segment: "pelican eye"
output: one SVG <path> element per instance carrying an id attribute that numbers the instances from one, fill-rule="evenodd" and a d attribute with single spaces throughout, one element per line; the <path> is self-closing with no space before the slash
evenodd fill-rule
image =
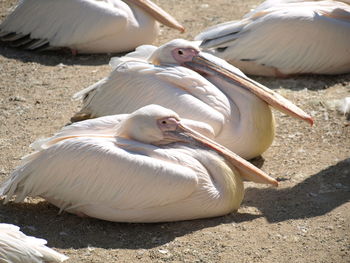
<path id="1" fill-rule="evenodd" d="M 165 124 L 166 124 L 168 123 L 164 120 L 160 123 Z"/>
<path id="2" fill-rule="evenodd" d="M 184 53 L 181 49 L 179 51 L 178 49 L 178 54 L 181 55 L 185 54 Z"/>

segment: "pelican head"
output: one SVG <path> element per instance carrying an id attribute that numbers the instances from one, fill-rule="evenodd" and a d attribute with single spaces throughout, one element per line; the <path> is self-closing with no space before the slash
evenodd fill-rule
<path id="1" fill-rule="evenodd" d="M 258 83 L 244 75 L 241 71 L 229 64 L 225 61 L 213 55 L 200 51 L 198 42 L 193 42 L 180 39 L 175 39 L 161 46 L 152 53 L 148 59 L 149 62 L 158 65 L 175 64 L 187 67 L 203 75 L 214 76 L 249 91 L 273 107 L 287 114 L 305 121 L 312 125 L 313 121 L 311 117 L 301 109 L 277 93 Z"/>
<path id="2" fill-rule="evenodd" d="M 148 105 L 137 110 L 130 114 L 128 118 L 124 120 L 120 123 L 117 135 L 120 136 L 136 140 L 141 142 L 155 144 L 163 144 L 166 139 L 165 134 L 167 128 L 172 128 L 172 124 L 174 124 L 180 120 L 179 116 L 173 111 L 158 105 Z"/>
<path id="3" fill-rule="evenodd" d="M 253 165 L 221 145 L 204 136 L 185 125 L 178 115 L 173 111 L 157 105 L 149 105 L 139 109 L 134 112 L 126 119 L 120 123 L 120 128 L 118 131 L 117 136 L 128 138 L 146 143 L 157 145 L 161 145 L 179 142 L 189 144 L 216 151 L 220 155 L 223 157 L 240 171 L 241 176 L 248 180 L 260 183 L 270 184 L 275 186 L 279 185 L 277 181 Z"/>
<path id="4" fill-rule="evenodd" d="M 182 65 L 186 62 L 192 61 L 193 57 L 197 56 L 200 52 L 199 48 L 199 44 L 197 42 L 189 41 L 182 39 L 175 39 L 170 41 L 156 49 L 150 56 L 148 59 L 149 62 L 155 65 L 160 65 L 173 64 Z"/>

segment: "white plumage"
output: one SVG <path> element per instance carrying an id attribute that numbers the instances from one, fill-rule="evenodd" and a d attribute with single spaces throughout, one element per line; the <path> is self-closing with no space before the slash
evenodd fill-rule
<path id="1" fill-rule="evenodd" d="M 338 101 L 337 106 L 338 111 L 343 114 L 346 115 L 350 115 L 350 97 L 346 97 Z"/>
<path id="2" fill-rule="evenodd" d="M 232 150 L 244 158 L 252 158 L 258 156 L 268 148 L 273 140 L 275 131 L 274 126 L 274 118 L 268 103 L 281 110 L 310 122 L 311 118 L 293 104 L 267 88 L 245 76 L 240 70 L 220 59 L 211 55 L 200 52 L 196 43 L 178 39 L 169 42 L 158 48 L 153 46 L 142 46 L 126 56 L 112 59 L 111 63 L 114 69 L 109 76 L 76 94 L 74 98 L 84 98 L 84 104 L 80 112 L 73 117 L 75 121 L 83 118 L 96 117 L 133 111 L 140 107 L 150 104 L 157 104 L 172 109 L 185 118 L 207 123 L 213 131 L 215 140 Z M 191 60 L 198 57 L 204 57 L 217 66 L 218 70 L 211 70 L 205 65 L 195 69 Z M 219 72 L 223 68 L 237 80 L 233 81 Z M 274 97 L 280 104 L 276 104 L 267 98 Z M 256 90 L 254 94 L 248 87 L 253 86 Z M 192 69 L 198 70 L 198 73 Z"/>
<path id="3" fill-rule="evenodd" d="M 35 50 L 47 49 L 51 47 L 67 47 L 80 53 L 96 53 L 129 51 L 142 44 L 152 43 L 159 33 L 158 23 L 156 19 L 171 26 L 183 31 L 183 27 L 173 18 L 153 3 L 148 0 L 144 1 L 136 0 L 57 0 L 21 0 L 18 5 L 0 26 L 0 39 L 3 41 L 8 41 L 14 46 L 22 47 L 26 49 Z"/>
<path id="4" fill-rule="evenodd" d="M 62 262 L 68 259 L 68 257 L 55 251 L 52 249 L 45 246 L 47 242 L 46 240 L 26 235 L 19 230 L 20 228 L 17 226 L 10 224 L 0 223 L 0 262 L 17 263 L 32 263 L 55 262 Z"/>
<path id="5" fill-rule="evenodd" d="M 201 47 L 228 61 L 239 68 L 247 74 L 273 76 L 283 76 L 308 73 L 321 74 L 338 74 L 350 72 L 350 1 L 313 1 L 291 0 L 268 0 L 249 13 L 241 21 L 233 21 L 213 26 L 197 36 L 196 39 L 203 41 Z"/>
<path id="6" fill-rule="evenodd" d="M 41 196 L 61 209 L 73 213 L 113 221 L 140 222 L 152 222 L 182 220 L 223 215 L 238 209 L 243 197 L 244 190 L 241 176 L 257 182 L 278 185 L 276 181 L 246 161 L 183 125 L 184 121 L 179 119 L 178 115 L 172 111 L 156 105 L 149 105 L 138 110 L 131 114 L 108 116 L 76 123 L 66 127 L 56 135 L 33 145 L 37 151 L 25 157 L 22 163 L 1 187 L 0 194 L 7 195 L 5 202 L 9 201 L 12 196 L 16 195 L 15 202 L 22 202 L 26 196 Z M 187 126 L 195 127 L 198 123 L 187 120 Z"/>

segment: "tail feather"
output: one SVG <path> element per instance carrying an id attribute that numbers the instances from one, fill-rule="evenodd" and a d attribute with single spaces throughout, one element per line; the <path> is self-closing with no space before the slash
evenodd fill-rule
<path id="1" fill-rule="evenodd" d="M 13 196 L 20 192 L 19 190 L 18 192 L 18 183 L 22 180 L 25 175 L 22 173 L 23 174 L 18 173 L 18 167 L 5 182 L 1 185 L 0 190 L 0 196 L 6 196 L 4 200 L 4 204 L 8 203 Z M 26 196 L 26 195 L 22 190 L 21 195 L 16 196 L 16 198 L 15 202 L 23 202 Z"/>
<path id="2" fill-rule="evenodd" d="M 239 21 L 232 21 L 213 26 L 209 28 L 195 37 L 195 40 L 198 40 L 202 41 L 200 48 L 220 48 L 227 46 L 228 42 L 231 42 L 238 38 L 238 35 L 247 23 L 246 19 Z"/>

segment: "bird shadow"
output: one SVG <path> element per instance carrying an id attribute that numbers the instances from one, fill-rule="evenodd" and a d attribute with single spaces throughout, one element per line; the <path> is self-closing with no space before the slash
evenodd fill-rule
<path id="1" fill-rule="evenodd" d="M 350 158 L 349 158 L 314 175 L 293 187 L 279 190 L 272 188 L 265 189 L 253 188 L 247 188 L 246 196 L 242 206 L 250 206 L 257 207 L 262 214 L 254 214 L 242 212 L 234 213 L 225 216 L 187 221 L 143 224 L 139 223 L 118 223 L 105 221 L 92 218 L 83 218 L 67 213 L 58 214 L 58 209 L 47 202 L 31 203 L 15 204 L 17 203 L 0 204 L 0 222 L 12 223 L 18 225 L 24 233 L 48 240 L 48 246 L 65 249 L 70 248 L 76 249 L 90 247 L 96 247 L 108 249 L 114 248 L 127 249 L 147 249 L 157 247 L 170 242 L 179 237 L 204 229 L 224 224 L 239 223 L 253 220 L 262 217 L 273 223 L 293 219 L 309 218 L 322 215 L 350 200 Z"/>
<path id="2" fill-rule="evenodd" d="M 298 219 L 309 218 L 323 215 L 327 213 L 350 200 L 350 157 L 316 174 L 309 177 L 300 183 L 292 187 L 283 189 L 269 188 L 264 189 L 250 188 L 246 189 L 244 205 L 256 207 L 260 210 L 268 222 L 274 223 L 292 219 Z"/>
<path id="3" fill-rule="evenodd" d="M 283 88 L 298 91 L 306 89 L 313 91 L 324 90 L 337 84 L 345 86 L 349 83 L 350 79 L 350 74 L 330 75 L 322 75 L 309 74 L 305 75 L 297 75 L 286 78 L 263 77 L 255 76 L 248 76 L 251 78 L 266 86 L 271 89 L 278 89 Z"/>
<path id="4" fill-rule="evenodd" d="M 220 217 L 187 221 L 160 223 L 122 223 L 110 222 L 92 218 L 82 218 L 71 214 L 65 213 L 58 215 L 58 209 L 47 202 L 43 201 L 36 204 L 32 204 L 28 203 L 20 204 L 11 203 L 7 205 L 0 204 L 0 222 L 10 223 L 20 226 L 21 230 L 26 234 L 46 239 L 49 246 L 63 249 L 70 248 L 76 249 L 90 247 L 96 247 L 108 249 L 145 249 L 157 247 L 170 242 L 176 238 L 203 229 L 233 222 L 238 223 L 246 221 L 250 221 L 261 216 L 247 213 L 234 213 Z"/>
<path id="5" fill-rule="evenodd" d="M 38 52 L 28 51 L 10 47 L 0 41 L 0 55 L 1 55 L 7 58 L 21 61 L 25 63 L 29 62 L 33 62 L 48 66 L 55 66 L 61 64 L 68 65 L 77 65 L 96 66 L 108 64 L 111 58 L 117 56 L 122 56 L 127 53 L 111 54 L 81 54 L 73 56 L 68 49 L 66 50 L 64 49 L 52 51 L 46 51 Z"/>

